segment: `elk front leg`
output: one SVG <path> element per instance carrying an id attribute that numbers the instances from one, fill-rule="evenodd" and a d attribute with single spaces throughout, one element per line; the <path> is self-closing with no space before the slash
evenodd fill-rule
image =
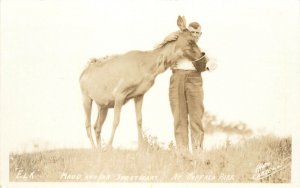
<path id="1" fill-rule="evenodd" d="M 143 148 L 144 145 L 142 133 L 142 107 L 143 99 L 143 95 L 141 95 L 139 96 L 135 98 L 134 97 L 135 104 L 136 116 L 138 132 L 138 145 L 139 149 Z"/>
<path id="2" fill-rule="evenodd" d="M 125 98 L 122 97 L 115 101 L 114 110 L 114 115 L 113 126 L 110 138 L 108 144 L 107 148 L 112 148 L 113 141 L 116 129 L 119 123 L 120 119 L 121 110 L 122 106 L 124 103 Z"/>

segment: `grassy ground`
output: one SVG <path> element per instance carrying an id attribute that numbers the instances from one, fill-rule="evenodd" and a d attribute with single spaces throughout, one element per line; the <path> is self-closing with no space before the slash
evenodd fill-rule
<path id="1" fill-rule="evenodd" d="M 291 138 L 279 138 L 271 136 L 265 136 L 242 141 L 235 145 L 226 144 L 227 146 L 203 152 L 200 157 L 195 157 L 191 160 L 178 156 L 172 146 L 168 149 L 162 149 L 154 142 L 148 139 L 148 143 L 146 149 L 137 151 L 115 149 L 110 151 L 102 152 L 89 149 L 74 149 L 54 150 L 34 153 L 14 154 L 10 154 L 10 181 L 25 182 L 29 181 L 40 182 L 65 182 L 82 182 L 86 181 L 93 182 L 229 182 L 256 182 L 289 183 L 291 179 Z"/>

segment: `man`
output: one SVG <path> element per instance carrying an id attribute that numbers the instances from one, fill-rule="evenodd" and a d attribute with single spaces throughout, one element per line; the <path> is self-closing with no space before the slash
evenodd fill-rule
<path id="1" fill-rule="evenodd" d="M 201 65 L 196 68 L 193 64 L 197 65 L 196 64 L 186 59 L 184 59 L 176 63 L 175 67 L 171 67 L 173 73 L 170 79 L 169 96 L 170 103 L 174 120 L 174 129 L 175 137 L 177 148 L 181 153 L 189 153 L 189 136 L 188 131 L 190 127 L 191 136 L 192 148 L 193 153 L 197 153 L 202 150 L 203 144 L 204 132 L 202 122 L 202 117 L 204 113 L 203 98 L 203 93 L 201 72 L 208 70 L 212 71 L 216 68 L 216 64 L 207 62 L 207 58 L 204 56 L 199 62 Z M 190 23 L 188 28 L 191 33 L 194 37 L 197 43 L 202 33 L 200 23 L 195 22 Z"/>

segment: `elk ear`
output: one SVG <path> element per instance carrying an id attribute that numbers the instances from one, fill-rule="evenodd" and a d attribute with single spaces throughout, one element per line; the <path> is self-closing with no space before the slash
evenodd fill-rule
<path id="1" fill-rule="evenodd" d="M 177 24 L 181 31 L 184 31 L 182 30 L 186 29 L 186 21 L 184 16 L 180 17 L 182 16 L 178 16 L 177 23 Z"/>

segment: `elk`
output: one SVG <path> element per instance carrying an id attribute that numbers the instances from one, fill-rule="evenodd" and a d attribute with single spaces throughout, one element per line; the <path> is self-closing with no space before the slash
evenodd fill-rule
<path id="1" fill-rule="evenodd" d="M 91 61 L 83 71 L 80 77 L 80 86 L 82 94 L 84 108 L 86 119 L 85 125 L 88 137 L 93 148 L 97 148 L 92 138 L 91 125 L 91 110 L 93 101 L 97 104 L 98 110 L 98 115 L 94 127 L 98 149 L 101 148 L 101 130 L 109 108 L 114 108 L 113 128 L 107 146 L 108 148 L 112 148 L 113 141 L 116 129 L 119 123 L 122 106 L 130 99 L 134 98 L 138 132 L 138 143 L 140 148 L 143 142 L 142 129 L 142 111 L 143 95 L 153 86 L 156 76 L 165 71 L 171 66 L 181 59 L 186 58 L 192 61 L 196 61 L 203 56 L 200 49 L 195 42 L 193 37 L 186 27 L 186 22 L 184 17 L 178 16 L 177 23 L 180 30 L 168 35 L 162 43 L 152 50 L 148 51 L 130 51 L 124 54 Z"/>

